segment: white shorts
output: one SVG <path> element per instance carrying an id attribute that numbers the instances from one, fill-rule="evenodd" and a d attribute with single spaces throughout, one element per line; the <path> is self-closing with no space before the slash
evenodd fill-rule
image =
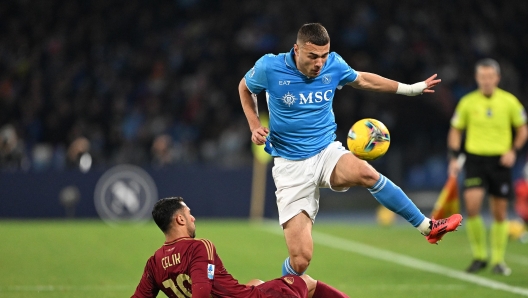
<path id="1" fill-rule="evenodd" d="M 304 211 L 308 214 L 313 222 L 318 212 L 319 206 L 319 188 L 329 188 L 335 191 L 342 192 L 347 191 L 349 187 L 333 189 L 330 184 L 330 180 L 332 172 L 340 157 L 345 154 L 351 152 L 342 146 L 341 142 L 335 142 L 332 143 L 324 150 L 312 157 L 302 160 L 289 160 L 279 157 L 275 157 L 272 172 L 275 184 L 277 189 L 275 193 L 276 194 L 280 226 L 298 214 Z"/>

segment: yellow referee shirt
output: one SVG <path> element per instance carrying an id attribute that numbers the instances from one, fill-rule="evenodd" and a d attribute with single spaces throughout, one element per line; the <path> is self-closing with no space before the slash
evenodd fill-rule
<path id="1" fill-rule="evenodd" d="M 512 126 L 517 128 L 526 123 L 526 114 L 524 108 L 517 98 L 510 93 L 499 88 L 498 87 L 490 98 L 486 97 L 478 90 L 472 92 L 462 97 L 456 108 L 455 112 L 451 120 L 451 125 L 455 128 L 461 130 L 466 130 L 466 135 L 465 148 L 468 153 L 484 156 L 501 155 L 511 149 L 512 143 Z"/>

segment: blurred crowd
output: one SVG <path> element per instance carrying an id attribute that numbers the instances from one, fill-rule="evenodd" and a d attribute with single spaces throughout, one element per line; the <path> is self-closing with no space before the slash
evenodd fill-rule
<path id="1" fill-rule="evenodd" d="M 492 57 L 501 63 L 503 78 L 501 86 L 514 94 L 526 105 L 528 98 L 528 59 L 525 53 L 528 48 L 528 1 L 479 0 L 426 2 L 417 0 L 391 1 L 375 0 L 315 2 L 295 0 L 287 1 L 183 0 L 161 1 L 55 0 L 49 1 L 7 0 L 0 3 L 0 170 L 34 170 L 65 169 L 77 165 L 83 153 L 89 153 L 94 166 L 105 167 L 120 163 L 159 167 L 200 162 L 230 166 L 251 165 L 250 132 L 239 102 L 237 87 L 241 78 L 262 54 L 286 52 L 293 46 L 298 28 L 305 22 L 320 22 L 330 31 L 331 49 L 337 52 L 356 70 L 373 72 L 405 83 L 415 83 L 437 72 L 442 80 L 434 95 L 406 98 L 399 96 L 363 92 L 348 88 L 335 94 L 334 107 L 338 129 L 338 140 L 344 142 L 350 125 L 364 116 L 381 119 L 390 128 L 393 141 L 391 148 L 401 161 L 407 174 L 421 177 L 427 164 L 434 168 L 444 161 L 449 119 L 459 98 L 474 88 L 473 65 L 479 58 Z M 266 111 L 265 97 L 259 95 L 259 108 Z"/>

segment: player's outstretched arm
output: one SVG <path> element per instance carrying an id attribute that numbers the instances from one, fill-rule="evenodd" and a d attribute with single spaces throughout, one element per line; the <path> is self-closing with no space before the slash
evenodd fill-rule
<path id="1" fill-rule="evenodd" d="M 415 96 L 424 93 L 434 93 L 433 87 L 439 84 L 442 80 L 436 79 L 437 75 L 435 74 L 424 81 L 410 85 L 401 83 L 390 79 L 385 78 L 376 74 L 365 72 L 358 72 L 358 76 L 356 80 L 347 84 L 357 89 L 379 92 L 400 94 L 410 96 Z"/>
<path id="2" fill-rule="evenodd" d="M 256 95 L 251 93 L 251 92 L 246 85 L 245 78 L 242 78 L 239 84 L 238 88 L 242 107 L 249 124 L 250 130 L 252 133 L 251 141 L 257 145 L 263 145 L 266 141 L 266 137 L 269 132 L 268 128 L 262 127 L 258 116 L 257 99 Z"/>

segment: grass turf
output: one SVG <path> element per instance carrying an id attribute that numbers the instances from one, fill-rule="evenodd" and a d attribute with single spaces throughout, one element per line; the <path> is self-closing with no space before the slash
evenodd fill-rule
<path id="1" fill-rule="evenodd" d="M 164 241 L 162 234 L 153 223 L 140 226 L 125 226 L 111 227 L 99 221 L 0 221 L 0 297 L 130 297 L 141 275 L 146 260 Z M 425 295 L 430 298 L 441 297 L 522 297 L 521 295 L 501 290 L 495 290 L 458 279 L 415 269 L 395 263 L 332 247 L 316 241 L 313 258 L 308 274 L 340 289 L 352 297 L 411 297 L 415 295 Z M 197 220 L 197 236 L 212 240 L 228 271 L 243 283 L 255 277 L 266 281 L 280 276 L 280 266 L 288 253 L 277 223 L 258 225 L 250 224 L 244 221 L 227 221 Z M 318 222 L 314 227 L 314 231 L 338 237 L 461 271 L 470 263 L 471 255 L 464 230 L 446 236 L 439 246 L 430 245 L 409 225 L 401 225 L 385 228 L 372 225 L 323 223 Z M 507 261 L 514 273 L 508 277 L 492 275 L 487 269 L 478 276 L 528 290 L 528 245 L 517 242 L 509 242 Z"/>

